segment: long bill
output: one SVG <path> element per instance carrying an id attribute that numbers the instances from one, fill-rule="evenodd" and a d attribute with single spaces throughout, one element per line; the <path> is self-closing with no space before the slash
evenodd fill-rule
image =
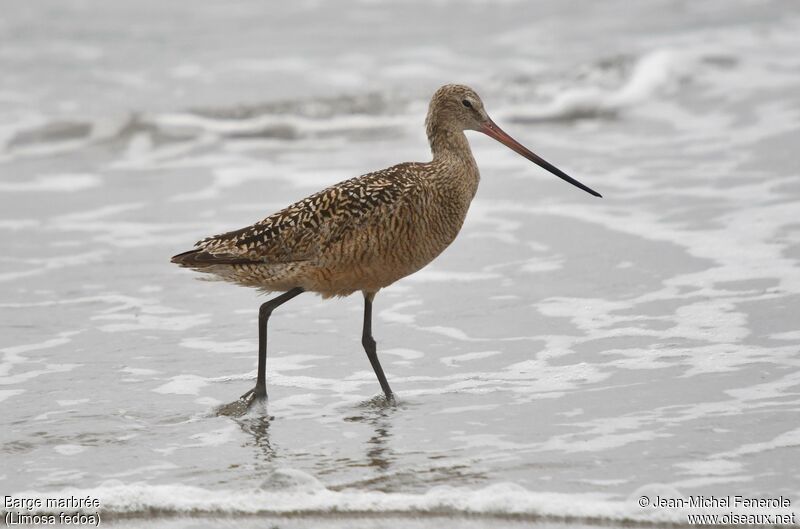
<path id="1" fill-rule="evenodd" d="M 569 183 L 597 197 L 602 197 L 602 195 L 568 175 L 528 149 L 515 140 L 496 125 L 492 120 L 488 120 L 481 128 L 480 131 L 503 144 L 524 157 Z"/>

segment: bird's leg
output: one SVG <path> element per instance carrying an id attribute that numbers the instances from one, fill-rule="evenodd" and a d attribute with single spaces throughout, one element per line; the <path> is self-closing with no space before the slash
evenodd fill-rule
<path id="1" fill-rule="evenodd" d="M 256 386 L 252 389 L 240 397 L 248 406 L 257 399 L 263 399 L 267 397 L 266 386 L 266 367 L 267 345 L 267 334 L 268 320 L 274 309 L 304 292 L 304 288 L 297 287 L 262 304 L 259 310 L 259 354 Z"/>
<path id="2" fill-rule="evenodd" d="M 376 343 L 372 335 L 372 301 L 375 295 L 375 292 L 364 292 L 364 297 L 365 301 L 362 340 L 362 344 L 387 400 L 392 401 L 394 397 L 377 356 Z"/>

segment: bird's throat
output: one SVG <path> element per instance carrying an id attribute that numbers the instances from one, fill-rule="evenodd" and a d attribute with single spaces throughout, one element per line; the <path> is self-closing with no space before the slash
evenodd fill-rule
<path id="1" fill-rule="evenodd" d="M 456 159 L 474 163 L 469 143 L 463 131 L 457 130 L 440 129 L 434 128 L 429 133 L 428 137 L 434 162 L 449 159 Z"/>

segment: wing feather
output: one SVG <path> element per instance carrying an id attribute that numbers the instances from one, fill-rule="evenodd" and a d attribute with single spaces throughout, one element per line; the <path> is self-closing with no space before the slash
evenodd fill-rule
<path id="1" fill-rule="evenodd" d="M 174 256 L 172 261 L 187 266 L 203 266 L 218 264 L 286 263 L 311 260 L 353 230 L 357 229 L 376 215 L 389 215 L 407 194 L 407 190 L 418 183 L 415 168 L 421 164 L 405 163 L 348 180 L 325 189 L 293 204 L 247 227 L 203 239 L 195 244 L 196 249 Z"/>

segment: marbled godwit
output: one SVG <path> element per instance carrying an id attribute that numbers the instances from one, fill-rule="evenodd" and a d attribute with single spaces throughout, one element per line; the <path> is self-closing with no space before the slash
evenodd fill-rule
<path id="1" fill-rule="evenodd" d="M 275 308 L 306 291 L 320 293 L 322 297 L 345 296 L 361 290 L 365 298 L 362 343 L 387 400 L 392 398 L 392 392 L 379 362 L 371 329 L 372 301 L 379 290 L 424 267 L 442 252 L 457 236 L 478 186 L 479 172 L 463 131 L 470 130 L 482 132 L 566 181 L 597 197 L 601 195 L 572 178 L 520 144 L 499 128 L 489 117 L 480 98 L 471 88 L 461 85 L 444 85 L 433 94 L 426 119 L 426 130 L 432 153 L 432 161 L 425 163 L 403 163 L 339 183 L 306 198 L 248 227 L 200 240 L 193 250 L 174 256 L 172 262 L 267 292 L 285 292 L 261 305 L 259 312 L 259 356 L 256 386 L 240 398 L 248 404 L 267 395 L 265 375 L 268 319 Z"/>

